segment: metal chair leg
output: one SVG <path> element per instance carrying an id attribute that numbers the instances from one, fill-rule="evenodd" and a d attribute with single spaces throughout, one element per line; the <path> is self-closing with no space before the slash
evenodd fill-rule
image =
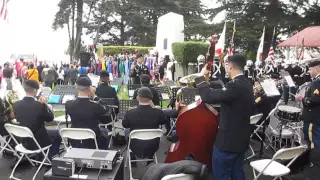
<path id="1" fill-rule="evenodd" d="M 22 179 L 15 178 L 14 176 L 13 176 L 16 169 L 19 164 L 24 156 L 26 155 L 24 154 L 22 154 L 20 158 L 14 167 L 11 174 L 9 178 L 11 179 L 20 180 Z"/>

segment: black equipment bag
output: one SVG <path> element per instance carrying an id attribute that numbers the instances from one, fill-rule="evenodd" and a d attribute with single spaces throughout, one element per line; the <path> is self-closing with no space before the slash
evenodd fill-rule
<path id="1" fill-rule="evenodd" d="M 148 166 L 146 170 L 141 177 L 140 180 L 160 180 L 167 175 L 179 174 L 181 173 L 194 175 L 196 180 L 211 180 L 211 177 L 207 167 L 201 163 L 191 160 L 183 160 L 178 162 L 170 163 L 164 163 L 152 164 Z"/>
<path id="2" fill-rule="evenodd" d="M 320 174 L 320 149 L 310 149 L 312 150 L 308 151 L 298 158 L 297 161 L 290 166 L 290 169 L 295 170 L 292 172 L 291 170 L 291 175 L 286 176 L 282 179 L 291 180 L 319 180 Z M 300 172 L 296 173 L 295 172 L 297 167 L 299 167 Z M 308 161 L 306 164 L 305 159 L 309 159 L 309 163 Z M 300 164 L 300 168 L 299 166 Z"/>

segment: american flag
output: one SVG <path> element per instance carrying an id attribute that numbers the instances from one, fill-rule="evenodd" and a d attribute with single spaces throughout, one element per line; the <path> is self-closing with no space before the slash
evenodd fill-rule
<path id="1" fill-rule="evenodd" d="M 7 7 L 9 0 L 0 0 L 0 8 L 1 6 L 0 11 L 0 20 L 6 20 L 8 15 L 8 9 Z"/>
<path id="2" fill-rule="evenodd" d="M 236 30 L 236 21 L 234 21 L 234 24 L 232 37 L 230 42 L 230 46 L 229 46 L 227 54 L 229 55 L 227 56 L 232 56 L 233 55 L 234 47 L 234 38 Z"/>
<path id="3" fill-rule="evenodd" d="M 273 63 L 275 58 L 274 53 L 274 49 L 275 35 L 275 27 L 274 29 L 272 39 L 269 51 L 268 56 L 268 58 L 272 60 Z"/>

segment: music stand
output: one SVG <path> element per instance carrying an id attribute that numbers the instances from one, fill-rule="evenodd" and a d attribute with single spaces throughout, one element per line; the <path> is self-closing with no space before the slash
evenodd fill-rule
<path id="1" fill-rule="evenodd" d="M 176 99 L 177 93 L 181 88 L 182 87 L 173 87 L 175 88 L 171 88 L 171 93 L 170 102 L 167 108 L 170 106 L 171 106 L 173 110 L 174 108 Z"/>
<path id="2" fill-rule="evenodd" d="M 136 107 L 137 105 L 138 107 L 138 101 L 136 100 L 120 100 L 119 103 L 119 112 L 117 116 L 118 121 L 119 120 L 123 120 L 125 113 L 132 108 Z"/>
<path id="3" fill-rule="evenodd" d="M 119 128 L 115 126 L 115 122 L 117 119 L 117 118 L 116 114 L 115 109 L 118 108 L 118 104 L 117 106 L 116 102 L 114 98 L 101 98 L 101 102 L 105 105 L 109 107 L 109 108 L 108 112 L 103 116 L 107 116 L 109 117 L 110 115 L 112 126 L 112 133 L 109 144 L 109 147 L 110 149 L 112 142 L 113 144 L 112 139 L 113 141 L 113 136 L 115 136 L 115 129 L 117 128 Z M 102 122 L 106 125 L 110 124 L 108 123 Z M 107 128 L 106 126 L 105 128 Z M 119 129 L 121 129 L 120 127 Z"/>
<path id="4" fill-rule="evenodd" d="M 162 106 L 162 101 L 164 100 L 168 100 L 170 99 L 169 96 L 170 93 L 168 88 L 167 86 L 164 86 L 160 87 L 154 87 L 157 91 L 159 95 L 161 105 L 160 103 L 161 108 Z"/>
<path id="5" fill-rule="evenodd" d="M 271 79 L 266 79 L 266 80 L 259 82 L 264 92 L 267 97 L 267 99 L 275 98 L 280 96 L 280 93 L 276 86 L 274 81 Z M 266 133 L 265 134 L 267 122 L 270 121 L 270 117 L 277 109 L 280 103 L 282 102 L 280 98 L 275 107 L 270 111 L 268 115 L 265 119 L 260 125 L 261 128 L 262 126 L 262 133 L 265 135 L 261 139 L 260 147 L 259 156 L 261 159 L 264 154 L 263 149 Z M 269 103 L 271 102 L 266 102 Z"/>
<path id="6" fill-rule="evenodd" d="M 52 95 L 60 95 L 61 97 L 65 96 L 66 95 L 70 95 L 76 97 L 77 95 L 77 93 L 76 86 L 70 85 L 56 85 L 51 94 Z M 68 116 L 66 111 L 65 112 L 66 126 L 68 129 Z M 62 99 L 64 98 L 60 98 Z"/>
<path id="7" fill-rule="evenodd" d="M 181 89 L 182 93 L 181 91 L 182 95 L 182 98 L 184 102 L 184 104 L 191 104 L 196 101 L 197 96 L 199 96 L 199 93 L 197 88 L 183 88 Z"/>

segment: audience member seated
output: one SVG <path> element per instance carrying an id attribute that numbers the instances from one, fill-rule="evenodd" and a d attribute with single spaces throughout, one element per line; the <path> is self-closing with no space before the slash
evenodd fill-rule
<path id="1" fill-rule="evenodd" d="M 51 158 L 59 152 L 60 142 L 61 144 L 61 138 L 58 131 L 54 129 L 55 130 L 50 130 L 45 128 L 45 122 L 52 122 L 54 119 L 54 114 L 47 105 L 47 99 L 42 97 L 41 97 L 39 103 L 35 98 L 39 85 L 37 81 L 33 80 L 26 80 L 23 86 L 26 93 L 26 96 L 21 100 L 16 102 L 13 106 L 13 110 L 16 121 L 17 124 L 21 126 L 28 127 L 33 133 L 35 138 L 38 142 L 41 147 L 45 147 L 52 144 L 49 155 L 49 158 Z M 31 138 L 26 138 L 21 141 L 24 147 L 31 150 L 38 149 L 37 145 L 34 142 Z"/>
<path id="2" fill-rule="evenodd" d="M 142 74 L 140 77 L 140 81 L 142 85 L 142 87 L 148 87 L 151 91 L 153 96 L 152 101 L 155 106 L 159 106 L 160 104 L 159 94 L 156 89 L 151 86 L 150 83 L 150 76 L 146 74 Z M 139 89 L 134 90 L 133 99 L 137 99 L 137 97 L 138 93 L 137 93 Z"/>
<path id="3" fill-rule="evenodd" d="M 151 90 L 147 87 L 143 87 L 138 90 L 138 94 L 137 99 L 140 102 L 137 108 L 130 110 L 125 114 L 122 124 L 125 129 L 125 135 L 127 139 L 131 131 L 135 130 L 146 129 L 158 129 L 162 125 L 166 123 L 165 117 L 162 111 L 158 109 L 152 107 L 153 103 L 152 102 L 153 96 Z M 152 158 L 154 154 L 159 148 L 159 138 L 151 140 L 145 141 L 138 140 L 136 139 L 132 139 L 130 148 L 133 152 L 131 157 L 135 158 L 134 154 L 140 158 Z"/>
<path id="4" fill-rule="evenodd" d="M 107 149 L 109 143 L 108 130 L 104 128 L 99 128 L 99 120 L 107 111 L 106 107 L 102 104 L 99 97 L 97 97 L 93 89 L 91 80 L 87 77 L 80 77 L 77 81 L 77 85 L 78 97 L 74 100 L 65 102 L 66 114 L 70 115 L 72 125 L 71 128 L 85 128 L 93 130 L 95 132 L 97 141 L 98 143 L 99 149 Z M 72 147 L 83 148 L 89 148 L 94 149 L 96 148 L 95 144 L 93 140 L 86 140 L 80 141 L 74 140 L 70 140 Z"/>

